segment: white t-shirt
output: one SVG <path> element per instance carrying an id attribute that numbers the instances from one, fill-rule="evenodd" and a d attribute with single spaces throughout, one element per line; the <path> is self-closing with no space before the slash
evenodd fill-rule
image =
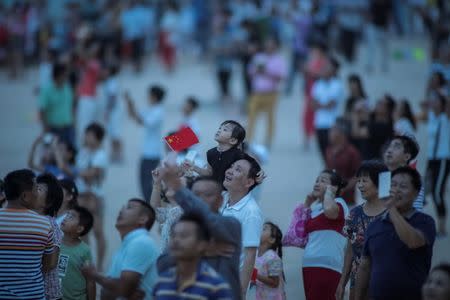
<path id="1" fill-rule="evenodd" d="M 402 135 L 415 136 L 416 134 L 415 130 L 411 122 L 406 118 L 400 118 L 399 120 L 395 122 L 394 127 L 395 132 L 398 134 Z"/>
<path id="2" fill-rule="evenodd" d="M 252 196 L 251 192 L 249 193 L 238 202 L 232 206 L 228 205 L 229 197 L 228 192 L 223 192 L 224 202 L 220 210 L 222 215 L 234 217 L 241 223 L 242 229 L 242 250 L 240 260 L 240 268 L 243 267 L 245 256 L 245 248 L 259 247 L 261 234 L 262 232 L 264 220 L 262 212 L 260 208 Z"/>
<path id="3" fill-rule="evenodd" d="M 344 97 L 344 88 L 342 82 L 339 78 L 332 78 L 328 80 L 321 79 L 315 82 L 312 88 L 312 95 L 313 99 L 317 101 L 322 105 L 329 104 L 332 100 L 337 102 L 335 106 L 331 108 L 321 108 L 316 110 L 314 123 L 316 129 L 330 129 L 334 124 L 339 114 L 339 108 Z"/>
<path id="4" fill-rule="evenodd" d="M 144 110 L 140 115 L 140 116 L 144 123 L 145 132 L 144 135 L 144 141 L 142 151 L 143 158 L 150 159 L 158 159 L 162 156 L 163 150 L 163 144 L 162 129 L 164 114 L 164 107 L 160 104 L 156 104 L 158 105 L 151 106 Z"/>
<path id="5" fill-rule="evenodd" d="M 97 168 L 102 169 L 103 173 L 101 177 L 97 182 L 91 183 L 86 183 L 82 178 L 78 177 L 76 180 L 77 186 L 80 193 L 87 192 L 91 192 L 98 196 L 103 196 L 103 191 L 102 187 L 106 173 L 106 169 L 108 165 L 108 158 L 105 150 L 102 147 L 95 151 L 91 151 L 83 147 L 77 155 L 76 163 L 76 167 L 79 172 L 86 170 L 90 168 Z"/>

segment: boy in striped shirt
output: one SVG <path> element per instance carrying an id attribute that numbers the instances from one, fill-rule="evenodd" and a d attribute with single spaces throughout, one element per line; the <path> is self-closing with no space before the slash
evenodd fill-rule
<path id="1" fill-rule="evenodd" d="M 54 250 L 53 233 L 49 219 L 45 216 L 41 216 L 31 209 L 35 209 L 37 192 L 37 187 L 34 172 L 24 169 L 11 172 L 4 178 L 4 185 L 5 195 L 8 202 L 6 208 L 0 210 L 0 299 L 19 299 L 23 300 L 32 299 L 45 299 L 44 286 L 42 271 L 53 269 L 56 265 L 56 261 L 52 258 Z"/>

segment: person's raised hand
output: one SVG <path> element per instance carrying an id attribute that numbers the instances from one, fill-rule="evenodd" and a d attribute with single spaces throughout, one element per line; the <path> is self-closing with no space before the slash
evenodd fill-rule
<path id="1" fill-rule="evenodd" d="M 153 182 L 154 186 L 156 183 L 156 185 L 160 185 L 162 181 L 161 171 L 160 173 L 161 168 L 157 168 L 151 171 Z"/>
<path id="2" fill-rule="evenodd" d="M 338 188 L 336 186 L 328 185 L 326 189 L 324 199 L 330 198 L 333 199 L 335 198 L 336 194 Z"/>
<path id="3" fill-rule="evenodd" d="M 172 152 L 167 155 L 168 156 L 164 159 L 162 168 L 160 170 L 162 179 L 167 185 L 169 187 L 176 191 L 177 190 L 182 186 L 180 178 L 180 171 L 181 171 L 177 164 L 176 160 L 177 156 L 176 152 Z"/>

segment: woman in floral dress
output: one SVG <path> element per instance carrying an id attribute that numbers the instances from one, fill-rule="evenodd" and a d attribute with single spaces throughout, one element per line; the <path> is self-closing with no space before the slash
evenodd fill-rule
<path id="1" fill-rule="evenodd" d="M 346 220 L 343 232 L 348 239 L 345 255 L 344 265 L 342 275 L 336 293 L 336 299 L 343 299 L 345 288 L 350 279 L 350 291 L 349 300 L 355 299 L 354 292 L 355 283 L 357 270 L 359 266 L 364 245 L 365 237 L 365 233 L 369 224 L 375 219 L 383 215 L 385 208 L 384 203 L 378 197 L 378 177 L 380 173 L 388 171 L 387 167 L 382 163 L 378 161 L 364 161 L 357 173 L 357 186 L 360 191 L 362 196 L 366 201 L 362 204 L 353 208 Z"/>

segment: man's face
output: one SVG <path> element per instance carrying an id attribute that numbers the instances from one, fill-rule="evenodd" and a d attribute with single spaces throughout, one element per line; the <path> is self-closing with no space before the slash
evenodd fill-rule
<path id="1" fill-rule="evenodd" d="M 405 153 L 405 151 L 403 143 L 398 139 L 393 139 L 390 143 L 384 153 L 383 158 L 386 165 L 391 166 L 395 166 L 397 167 L 407 165 L 407 163 L 410 158 L 410 154 Z"/>
<path id="2" fill-rule="evenodd" d="M 216 183 L 212 181 L 202 180 L 194 183 L 192 187 L 192 191 L 195 195 L 203 200 L 210 208 L 212 212 L 217 212 L 222 204 L 221 187 Z"/>
<path id="3" fill-rule="evenodd" d="M 412 207 L 413 203 L 417 196 L 417 192 L 414 187 L 411 180 L 410 176 L 406 174 L 397 174 L 392 177 L 390 195 L 393 200 L 395 205 L 399 211 L 408 212 Z"/>
<path id="4" fill-rule="evenodd" d="M 98 148 L 100 143 L 95 135 L 92 131 L 86 131 L 85 136 L 85 146 L 90 149 L 96 149 Z"/>
<path id="5" fill-rule="evenodd" d="M 215 140 L 220 143 L 229 143 L 232 138 L 232 132 L 234 128 L 234 125 L 230 124 L 224 124 L 222 125 L 221 125 L 215 135 Z"/>
<path id="6" fill-rule="evenodd" d="M 128 202 L 125 206 L 124 205 L 120 211 L 116 221 L 116 228 L 122 227 L 139 227 L 139 225 L 145 223 L 144 217 L 143 217 L 141 204 L 135 201 L 128 201 Z"/>
<path id="7" fill-rule="evenodd" d="M 254 180 L 248 177 L 249 171 L 251 166 L 249 162 L 245 160 L 238 160 L 232 164 L 230 168 L 225 172 L 224 187 L 228 189 L 239 188 L 245 187 L 250 188 L 254 184 Z"/>
<path id="8" fill-rule="evenodd" d="M 200 241 L 197 235 L 197 226 L 195 223 L 186 221 L 181 221 L 176 223 L 172 229 L 169 245 L 170 253 L 175 259 L 186 260 L 202 256 L 203 253 L 206 248 L 206 242 Z"/>

